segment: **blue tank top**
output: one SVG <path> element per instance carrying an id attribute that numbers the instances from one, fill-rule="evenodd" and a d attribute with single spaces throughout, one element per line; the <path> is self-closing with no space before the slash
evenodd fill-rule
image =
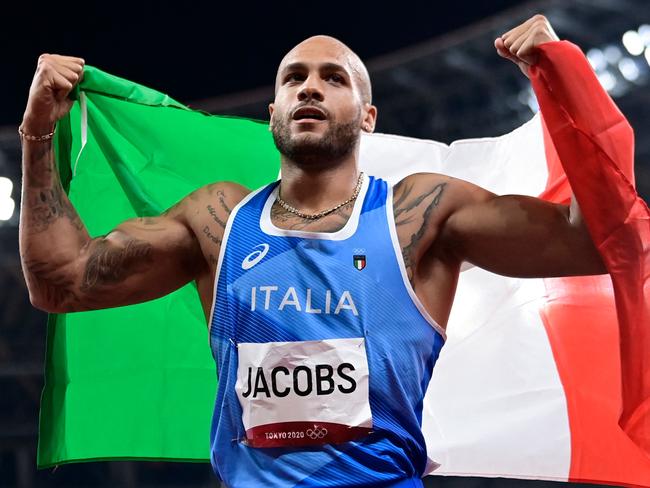
<path id="1" fill-rule="evenodd" d="M 237 487 L 377 487 L 418 486 L 427 463 L 426 446 L 421 430 L 423 399 L 436 361 L 444 341 L 444 332 L 425 310 L 408 281 L 396 233 L 392 204 L 392 188 L 382 179 L 366 176 L 347 224 L 337 232 L 323 233 L 280 229 L 271 222 L 270 212 L 279 188 L 277 181 L 248 195 L 232 212 L 227 223 L 217 267 L 214 298 L 211 314 L 210 344 L 216 362 L 219 382 L 211 429 L 211 461 L 214 471 L 228 486 Z M 240 401 L 235 390 L 238 366 L 238 344 L 340 339 L 364 337 L 369 373 L 369 402 L 372 415 L 372 433 L 358 440 L 307 447 L 257 448 L 247 444 Z M 287 301 L 289 287 L 294 289 Z"/>

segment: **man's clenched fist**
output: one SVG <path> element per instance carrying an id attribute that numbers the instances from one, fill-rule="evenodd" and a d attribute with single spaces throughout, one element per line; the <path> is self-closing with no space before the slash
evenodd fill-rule
<path id="1" fill-rule="evenodd" d="M 22 126 L 24 131 L 36 135 L 51 132 L 56 122 L 69 111 L 73 103 L 67 96 L 75 85 L 83 76 L 84 60 L 80 58 L 50 54 L 44 54 L 39 57 L 36 71 L 29 91 L 29 95 Z"/>
<path id="2" fill-rule="evenodd" d="M 528 67 L 537 63 L 537 47 L 544 43 L 559 40 L 548 20 L 543 15 L 537 14 L 525 22 L 497 38 L 494 43 L 498 54 L 503 57 L 509 59 L 518 65 L 524 74 L 528 77 Z"/>

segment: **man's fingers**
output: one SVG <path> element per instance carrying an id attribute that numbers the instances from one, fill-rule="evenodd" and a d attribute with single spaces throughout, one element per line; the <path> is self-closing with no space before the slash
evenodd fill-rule
<path id="1" fill-rule="evenodd" d="M 63 65 L 54 62 L 49 60 L 43 63 L 42 63 L 39 69 L 39 77 L 46 85 L 51 83 L 51 88 L 58 89 L 61 82 L 60 86 L 64 88 L 68 86 L 68 84 L 73 85 L 79 80 L 79 74 Z"/>
<path id="2" fill-rule="evenodd" d="M 528 66 L 536 64 L 539 57 L 537 46 L 546 42 L 558 39 L 547 20 L 543 15 L 536 15 L 516 28 L 508 32 L 502 36 L 504 48 L 508 51 L 509 56 L 504 56 L 500 53 L 503 57 L 507 57 L 518 64 L 525 73 Z"/>
<path id="3" fill-rule="evenodd" d="M 42 54 L 38 60 L 38 66 L 40 70 L 52 70 L 59 71 L 65 74 L 65 76 L 72 80 L 72 77 L 68 76 L 70 72 L 74 73 L 77 77 L 73 81 L 77 81 L 83 72 L 85 61 L 81 58 L 51 54 Z"/>
<path id="4" fill-rule="evenodd" d="M 521 44 L 515 53 L 517 57 L 526 63 L 530 65 L 536 64 L 539 56 L 535 44 L 535 36 L 531 35 Z"/>
<path id="5" fill-rule="evenodd" d="M 521 24 L 508 31 L 501 36 L 505 38 L 515 36 L 516 37 L 530 29 L 536 22 L 542 21 L 547 22 L 547 18 L 540 14 L 536 14 Z"/>
<path id="6" fill-rule="evenodd" d="M 497 38 L 495 41 L 495 47 L 498 54 L 502 57 L 510 60 L 516 63 L 517 59 L 506 47 L 502 38 Z"/>
<path id="7" fill-rule="evenodd" d="M 504 58 L 509 59 L 511 56 L 508 50 L 501 49 L 497 47 L 496 50 L 498 55 Z"/>
<path id="8" fill-rule="evenodd" d="M 517 54 L 521 47 L 529 36 L 529 32 L 524 32 L 516 38 L 512 39 L 512 42 L 509 43 L 508 48 L 509 52 L 513 55 L 518 57 Z"/>
<path id="9" fill-rule="evenodd" d="M 82 66 L 85 64 L 85 60 L 83 58 L 53 54 L 47 54 L 45 55 L 50 57 L 54 60 L 58 62 L 67 63 L 71 63 L 78 64 Z"/>
<path id="10" fill-rule="evenodd" d="M 61 64 L 70 70 L 77 75 L 76 79 L 76 83 L 83 81 L 85 63 L 84 59 L 80 58 L 72 57 L 64 57 L 65 59 L 61 60 Z"/>
<path id="11" fill-rule="evenodd" d="M 528 77 L 528 71 L 529 67 L 528 63 L 511 52 L 511 50 L 506 48 L 504 41 L 500 38 L 497 38 L 494 44 L 498 54 L 502 57 L 508 59 L 517 65 L 524 74 Z"/>
<path id="12" fill-rule="evenodd" d="M 62 62 L 58 63 L 60 66 L 64 66 L 69 69 L 78 74 L 80 74 L 83 70 L 84 66 L 83 64 L 71 61 L 60 61 Z"/>
<path id="13" fill-rule="evenodd" d="M 73 83 L 68 80 L 68 79 L 58 72 L 54 71 L 52 74 L 52 80 L 54 84 L 54 96 L 56 100 L 61 101 L 69 94 L 73 87 Z"/>
<path id="14" fill-rule="evenodd" d="M 26 118 L 32 120 L 36 127 L 48 127 L 68 113 L 73 103 L 68 97 L 74 87 L 82 79 L 85 62 L 82 58 L 45 53 L 39 56 L 26 107 Z"/>
<path id="15" fill-rule="evenodd" d="M 57 67 L 56 71 L 63 76 L 70 82 L 74 85 L 78 82 L 80 76 L 79 72 L 74 71 L 66 66 L 62 65 Z"/>
<path id="16" fill-rule="evenodd" d="M 37 72 L 40 72 L 40 78 L 54 90 L 54 95 L 56 99 L 61 99 L 59 91 L 63 91 L 67 95 L 71 91 L 72 87 L 82 79 L 83 75 L 83 59 L 81 58 L 48 54 L 44 54 L 39 57 Z"/>
<path id="17" fill-rule="evenodd" d="M 535 15 L 523 23 L 519 25 L 508 31 L 501 36 L 505 42 L 508 38 L 510 40 L 510 44 L 523 33 L 527 31 L 536 20 L 537 20 Z"/>

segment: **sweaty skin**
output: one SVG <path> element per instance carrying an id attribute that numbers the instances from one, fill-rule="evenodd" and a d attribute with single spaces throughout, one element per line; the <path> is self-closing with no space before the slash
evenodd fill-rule
<path id="1" fill-rule="evenodd" d="M 236 183 L 218 182 L 198 189 L 159 216 L 127 220 L 105 236 L 91 238 L 61 186 L 55 166 L 51 142 L 23 141 L 23 193 L 20 222 L 20 247 L 23 270 L 33 305 L 49 312 L 66 312 L 114 307 L 146 301 L 162 296 L 195 279 L 208 325 L 218 256 L 226 223 L 233 208 L 250 192 Z M 529 277 L 599 274 L 606 271 L 582 220 L 575 200 L 568 207 L 521 195 L 498 196 L 468 182 L 440 174 L 428 173 L 408 176 L 394 187 L 394 216 L 402 255 L 412 286 L 431 316 L 443 327 L 447 324 L 462 261 L 467 261 L 502 275 Z M 370 85 L 364 65 L 348 47 L 332 37 L 316 36 L 299 44 L 283 58 L 277 73 L 275 101 L 268 107 L 271 115 L 270 130 L 287 151 L 281 158 L 282 168 L 281 197 L 303 213 L 317 213 L 350 198 L 358 177 L 359 132 L 374 130 L 377 110 L 371 103 Z M 71 107 L 67 95 L 83 74 L 83 59 L 49 54 L 40 56 L 22 125 L 26 134 L 46 134 Z M 518 64 L 524 73 L 535 60 L 535 46 L 557 39 L 545 17 L 535 16 L 495 41 L 496 52 Z M 330 233 L 344 227 L 352 211 L 353 201 L 317 221 L 303 219 L 274 203 L 271 217 L 276 227 Z M 339 141 L 353 141 L 349 151 L 340 151 Z M 301 113 L 304 108 L 317 109 L 317 113 Z"/>

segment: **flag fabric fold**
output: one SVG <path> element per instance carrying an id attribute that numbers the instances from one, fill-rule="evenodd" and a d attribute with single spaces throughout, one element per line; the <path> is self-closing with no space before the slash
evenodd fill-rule
<path id="1" fill-rule="evenodd" d="M 584 219 L 609 271 L 613 283 L 618 315 L 623 399 L 620 425 L 632 439 L 650 456 L 650 301 L 648 295 L 650 287 L 650 210 L 634 189 L 634 135 L 630 125 L 601 86 L 578 47 L 568 42 L 541 45 L 539 64 L 531 69 L 531 79 L 552 141 L 581 209 Z"/>
<path id="2" fill-rule="evenodd" d="M 360 162 L 362 169 L 394 183 L 408 174 L 424 171 L 440 172 L 471 181 L 499 194 L 520 193 L 567 204 L 573 188 L 587 224 L 612 276 L 536 279 L 505 278 L 471 266 L 464 266 L 448 327 L 448 336 L 425 398 L 422 425 L 430 459 L 428 471 L 436 475 L 492 476 L 622 483 L 650 486 L 650 458 L 648 454 L 649 340 L 648 293 L 648 213 L 633 187 L 633 142 L 628 123 L 600 87 L 578 48 L 563 41 L 542 46 L 541 61 L 530 74 L 543 114 L 503 137 L 461 140 L 451 144 L 384 134 L 362 135 Z M 49 316 L 46 381 L 42 400 L 38 460 L 39 467 L 90 459 L 163 459 L 208 461 L 209 425 L 217 381 L 204 319 L 193 283 L 169 295 L 149 303 L 98 311 Z M 278 177 L 279 158 L 266 124 L 240 118 L 211 116 L 190 109 L 158 92 L 87 66 L 74 108 L 57 130 L 56 151 L 62 181 L 92 236 L 105 234 L 125 218 L 158 214 L 201 185 L 221 180 L 232 180 L 254 189 Z"/>
<path id="3" fill-rule="evenodd" d="M 139 458 L 207 461 L 210 418 L 217 384 L 214 362 L 209 351 L 205 320 L 193 282 L 163 298 L 134 306 L 97 311 L 51 315 L 48 322 L 46 369 L 39 428 L 38 467 L 83 460 Z M 68 117 L 59 122 L 55 142 L 56 156 L 62 181 L 91 236 L 105 235 L 124 219 L 159 214 L 198 187 L 219 180 L 233 180 L 254 188 L 278 177 L 279 159 L 266 125 L 257 121 L 210 116 L 191 110 L 163 94 L 88 66 L 78 92 L 78 100 Z"/>

